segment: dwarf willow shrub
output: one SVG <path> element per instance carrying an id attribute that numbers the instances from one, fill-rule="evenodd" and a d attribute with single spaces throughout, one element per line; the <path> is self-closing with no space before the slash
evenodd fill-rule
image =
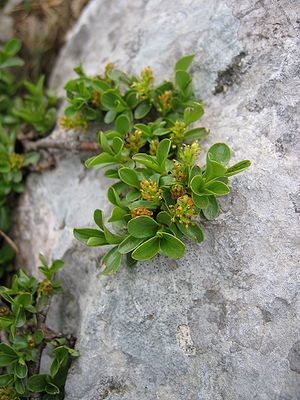
<path id="1" fill-rule="evenodd" d="M 55 279 L 54 275 L 63 265 L 62 260 L 55 260 L 49 267 L 43 256 L 39 256 L 42 264 L 39 269 L 44 276 L 44 280 L 40 282 L 33 277 L 28 275 L 21 271 L 13 278 L 11 287 L 0 286 L 0 331 L 1 335 L 0 352 L 0 399 L 21 399 L 38 398 L 46 400 L 58 400 L 64 398 L 64 385 L 72 356 L 77 356 L 78 352 L 69 346 L 69 339 L 61 334 L 51 331 L 45 324 L 46 317 L 52 296 L 61 292 L 60 282 Z M 48 374 L 39 374 L 42 351 L 47 347 L 52 351 L 52 360 Z"/>
<path id="2" fill-rule="evenodd" d="M 177 61 L 175 68 L 175 82 L 166 81 L 155 87 L 152 70 L 148 66 L 143 70 L 140 77 L 130 76 L 108 65 L 103 76 L 88 77 L 81 67 L 75 68 L 79 77 L 66 83 L 67 99 L 69 104 L 60 123 L 66 128 L 80 127 L 85 129 L 90 121 L 104 122 L 112 128 L 99 133 L 100 154 L 91 158 L 86 161 L 86 168 L 100 168 L 109 167 L 105 172 L 105 176 L 115 180 L 108 192 L 108 200 L 113 206 L 109 221 L 114 229 L 114 232 L 105 225 L 102 210 L 95 210 L 94 217 L 97 228 L 75 229 L 74 236 L 89 247 L 112 245 L 101 261 L 106 267 L 102 274 L 109 274 L 118 270 L 124 255 L 129 265 L 155 257 L 159 253 L 171 258 L 179 258 L 184 255 L 186 248 L 184 240 L 189 240 L 200 243 L 205 239 L 201 226 L 201 219 L 211 220 L 217 217 L 219 210 L 218 198 L 230 193 L 229 178 L 250 166 L 250 161 L 245 160 L 228 167 L 231 156 L 229 147 L 223 143 L 215 143 L 207 152 L 205 166 L 198 166 L 199 140 L 208 134 L 204 127 L 192 125 L 203 116 L 203 107 L 201 101 L 195 98 L 191 76 L 187 71 L 193 59 L 193 55 L 188 55 Z"/>

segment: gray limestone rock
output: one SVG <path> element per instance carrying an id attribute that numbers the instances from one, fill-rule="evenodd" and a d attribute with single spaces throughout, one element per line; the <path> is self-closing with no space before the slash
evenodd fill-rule
<path id="1" fill-rule="evenodd" d="M 210 137 L 202 144 L 205 149 L 213 142 L 224 141 L 232 147 L 234 160 L 248 158 L 253 161 L 252 169 L 232 179 L 232 194 L 222 201 L 222 213 L 215 222 L 205 224 L 206 240 L 202 245 L 189 244 L 186 256 L 176 262 L 160 257 L 130 270 L 123 266 L 115 276 L 101 277 L 97 268 L 103 250 L 87 249 L 72 238 L 72 228 L 91 224 L 93 209 L 102 208 L 109 212 L 105 197 L 108 183 L 101 172 L 85 170 L 82 164 L 83 154 L 61 154 L 57 156 L 57 168 L 41 175 L 31 175 L 27 182 L 27 190 L 21 199 L 18 214 L 18 242 L 26 259 L 27 267 L 33 270 L 39 251 L 50 257 L 63 257 L 66 266 L 60 277 L 64 282 L 65 293 L 61 301 L 54 306 L 50 320 L 53 324 L 76 334 L 81 355 L 72 365 L 66 388 L 66 400 L 253 400 L 300 400 L 299 313 L 299 115 L 300 73 L 299 20 L 300 4 L 298 0 L 174 0 L 95 0 L 90 2 L 68 39 L 57 64 L 52 80 L 60 92 L 66 80 L 73 76 L 72 68 L 82 60 L 88 73 L 97 73 L 109 60 L 129 72 L 137 72 L 146 65 L 152 65 L 158 79 L 169 78 L 177 57 L 194 52 L 196 56 L 192 69 L 197 92 L 206 102 L 205 126 L 210 129 Z M 57 129 L 53 135 L 67 135 Z"/>

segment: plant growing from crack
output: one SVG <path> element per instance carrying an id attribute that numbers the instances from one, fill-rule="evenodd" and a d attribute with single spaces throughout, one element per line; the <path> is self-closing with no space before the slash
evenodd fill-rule
<path id="1" fill-rule="evenodd" d="M 23 60 L 17 56 L 21 46 L 20 40 L 15 38 L 8 41 L 0 51 L 0 176 L 0 279 L 7 272 L 12 270 L 12 261 L 15 255 L 15 250 L 7 236 L 11 223 L 10 213 L 14 193 L 21 193 L 24 189 L 24 173 L 38 163 L 40 157 L 38 153 L 24 150 L 17 142 L 21 131 L 23 136 L 32 135 L 36 137 L 42 136 L 48 133 L 55 123 L 57 98 L 52 92 L 44 90 L 44 78 L 40 77 L 36 84 L 18 79 L 14 71 L 19 70 L 24 64 Z"/>
<path id="2" fill-rule="evenodd" d="M 102 210 L 96 210 L 93 216 L 98 229 L 88 228 L 73 229 L 75 237 L 89 247 L 112 245 L 101 261 L 106 267 L 102 273 L 107 274 L 117 271 L 121 264 L 122 257 L 126 256 L 128 265 L 133 265 L 137 262 L 151 259 L 159 253 L 171 258 L 179 258 L 184 255 L 186 248 L 183 240 L 190 240 L 198 243 L 203 241 L 204 236 L 201 226 L 201 219 L 211 220 L 217 217 L 219 210 L 218 198 L 230 193 L 229 178 L 250 166 L 250 161 L 244 160 L 232 166 L 228 166 L 231 156 L 229 147 L 223 143 L 215 143 L 207 152 L 205 165 L 199 166 L 197 160 L 200 150 L 198 141 L 209 133 L 203 128 L 191 126 L 203 116 L 202 102 L 195 98 L 191 76 L 187 71 L 193 59 L 193 54 L 178 60 L 175 67 L 175 82 L 165 82 L 155 87 L 152 70 L 147 66 L 139 77 L 130 77 L 123 72 L 115 69 L 109 63 L 103 76 L 88 77 L 80 66 L 75 69 L 79 77 L 66 83 L 67 99 L 70 104 L 66 109 L 61 124 L 66 128 L 80 127 L 86 129 L 90 121 L 95 121 L 113 124 L 113 128 L 99 133 L 100 154 L 87 160 L 85 165 L 89 168 L 110 168 L 105 171 L 105 176 L 117 181 L 108 189 L 108 200 L 114 206 L 108 222 L 112 224 L 115 233 L 105 225 Z"/>
<path id="3" fill-rule="evenodd" d="M 42 283 L 21 271 L 14 276 L 11 287 L 0 286 L 0 336 L 1 340 L 0 347 L 0 398 L 5 400 L 30 399 L 58 400 L 64 398 L 64 385 L 72 357 L 78 356 L 78 352 L 74 350 L 75 338 L 52 331 L 46 325 L 46 319 L 52 296 L 61 292 L 61 283 L 55 279 L 55 273 L 64 266 L 62 260 L 55 260 L 49 267 L 43 256 L 39 256 L 42 264 L 39 269 L 44 276 Z M 49 374 L 40 374 L 40 366 L 42 354 L 46 347 L 52 348 L 52 359 Z"/>

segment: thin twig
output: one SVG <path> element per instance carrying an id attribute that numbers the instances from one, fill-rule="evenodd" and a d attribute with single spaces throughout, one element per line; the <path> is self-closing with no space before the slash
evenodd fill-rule
<path id="1" fill-rule="evenodd" d="M 1 230 L 0 229 L 0 234 L 10 246 L 14 249 L 17 254 L 20 254 L 20 252 L 17 246 L 13 240 L 5 233 Z"/>
<path id="2" fill-rule="evenodd" d="M 47 344 L 45 340 L 43 340 L 40 344 L 37 349 L 36 356 L 36 360 L 30 365 L 29 370 L 29 375 L 31 376 L 39 373 L 41 360 L 42 355 L 43 351 Z M 47 300 L 47 302 L 44 308 L 41 312 L 37 314 L 37 330 L 43 330 L 49 309 L 51 301 L 51 297 L 49 296 Z"/>
<path id="3" fill-rule="evenodd" d="M 30 141 L 24 140 L 23 143 L 25 150 L 30 151 L 28 150 L 50 149 L 52 148 L 66 150 L 74 150 L 89 151 L 93 152 L 99 150 L 99 144 L 96 142 L 82 142 L 73 140 L 71 141 L 62 140 L 58 140 L 50 138 L 45 138 L 35 141 Z"/>

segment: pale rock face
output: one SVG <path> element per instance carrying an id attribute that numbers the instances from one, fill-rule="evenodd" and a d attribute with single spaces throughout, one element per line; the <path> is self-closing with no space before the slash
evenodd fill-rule
<path id="1" fill-rule="evenodd" d="M 137 72 L 148 64 L 152 66 L 158 79 L 170 78 L 176 59 L 185 54 L 196 53 L 192 70 L 197 92 L 206 101 L 206 113 L 203 123 L 212 133 L 202 146 L 206 149 L 212 142 L 225 141 L 233 149 L 233 162 L 247 157 L 253 161 L 252 169 L 232 179 L 232 194 L 222 201 L 223 212 L 214 223 L 204 223 L 206 239 L 202 245 L 190 244 L 185 257 L 175 262 L 159 257 L 130 271 L 124 265 L 115 276 L 101 277 L 97 268 L 103 249 L 87 249 L 72 238 L 72 227 L 92 225 L 92 213 L 95 208 L 110 209 L 105 197 L 108 184 L 101 172 L 85 170 L 82 164 L 83 155 L 62 154 L 57 158 L 57 169 L 28 178 L 26 192 L 20 200 L 18 220 L 19 243 L 29 267 L 34 265 L 39 251 L 50 257 L 63 257 L 66 265 L 60 276 L 64 283 L 65 293 L 61 303 L 55 305 L 50 320 L 56 325 L 77 334 L 80 358 L 73 363 L 66 386 L 66 400 L 155 400 L 296 400 L 300 398 L 299 303 L 299 157 L 299 52 L 299 1 L 205 0 L 147 0 L 95 0 L 90 2 L 71 34 L 57 64 L 52 81 L 62 93 L 63 84 L 73 75 L 72 68 L 82 60 L 88 73 L 97 73 L 109 60 L 129 72 Z M 54 135 L 64 135 L 59 129 Z"/>

